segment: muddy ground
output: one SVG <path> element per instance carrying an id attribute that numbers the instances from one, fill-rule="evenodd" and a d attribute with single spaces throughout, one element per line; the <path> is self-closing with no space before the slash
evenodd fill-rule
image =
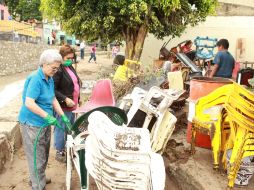
<path id="1" fill-rule="evenodd" d="M 8 163 L 5 169 L 1 175 L 0 173 L 0 190 L 12 190 L 10 189 L 19 190 L 30 189 L 28 182 L 29 178 L 28 173 L 28 168 L 26 159 L 23 148 L 21 148 L 15 152 L 14 156 L 13 161 Z M 77 70 L 79 75 L 82 80 L 96 80 L 112 73 L 112 59 L 109 59 L 102 55 L 97 57 L 97 63 L 88 63 L 88 57 L 85 57 L 85 60 L 80 62 L 77 66 Z M 65 177 L 66 165 L 58 162 L 55 159 L 55 151 L 53 147 L 53 135 L 51 141 L 51 145 L 49 161 L 46 172 L 47 176 L 52 178 L 52 183 L 47 185 L 47 190 L 60 190 L 65 189 Z M 21 95 L 19 95 L 6 106 L 0 110 L 0 121 L 6 120 L 10 120 L 14 121 L 17 120 L 17 116 L 21 103 Z M 0 84 L 0 91 L 6 85 L 13 82 L 24 79 L 29 73 L 18 73 L 12 76 L 1 77 Z M 76 190 L 80 189 L 79 179 L 74 169 L 73 171 L 72 190 Z M 174 181 L 169 179 L 167 174 L 166 186 L 165 190 L 177 190 L 179 189 Z M 93 181 L 91 179 L 91 189 L 97 189 Z"/>

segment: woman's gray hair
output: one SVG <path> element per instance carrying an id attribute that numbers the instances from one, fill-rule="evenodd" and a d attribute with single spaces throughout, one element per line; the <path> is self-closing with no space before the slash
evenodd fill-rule
<path id="1" fill-rule="evenodd" d="M 59 62 L 62 63 L 63 61 L 62 57 L 59 52 L 58 50 L 54 49 L 46 49 L 48 50 L 44 50 L 40 57 L 39 64 L 39 66 L 42 66 L 44 64 L 51 64 L 55 62 Z"/>

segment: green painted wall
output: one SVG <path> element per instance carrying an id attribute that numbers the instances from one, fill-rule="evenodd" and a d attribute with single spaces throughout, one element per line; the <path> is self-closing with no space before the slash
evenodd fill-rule
<path id="1" fill-rule="evenodd" d="M 51 38 L 52 34 L 52 31 L 55 31 L 56 33 L 56 42 L 54 42 L 58 45 L 60 45 L 62 40 L 63 40 L 65 44 L 66 43 L 71 45 L 75 45 L 75 43 L 76 39 L 74 35 L 69 35 L 64 32 L 65 31 L 58 30 L 51 24 L 47 23 L 43 25 L 43 38 L 46 43 L 48 43 L 48 38 Z"/>

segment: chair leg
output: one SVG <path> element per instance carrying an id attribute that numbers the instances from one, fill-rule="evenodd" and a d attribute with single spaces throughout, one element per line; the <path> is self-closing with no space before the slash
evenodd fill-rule
<path id="1" fill-rule="evenodd" d="M 70 147 L 68 145 L 68 134 L 67 137 L 67 144 L 66 142 L 67 146 L 67 162 L 66 177 L 66 190 L 70 190 L 71 184 L 72 168 L 72 163 L 71 156 Z"/>
<path id="2" fill-rule="evenodd" d="M 221 151 L 225 152 L 224 151 L 226 150 L 226 146 L 228 141 L 230 138 L 230 127 L 226 126 L 228 127 L 224 127 L 222 123 L 221 136 Z"/>
<path id="3" fill-rule="evenodd" d="M 229 188 L 233 188 L 234 187 L 234 183 L 238 172 L 240 167 L 244 152 L 243 145 L 244 147 L 245 139 L 247 134 L 247 130 L 239 127 L 237 131 L 236 138 L 234 143 L 234 147 L 232 151 L 232 154 L 230 160 L 230 168 L 228 176 L 228 186 Z"/>
<path id="4" fill-rule="evenodd" d="M 192 124 L 192 129 L 191 130 L 192 134 L 191 145 L 191 154 L 195 154 L 195 148 L 196 134 L 196 128 L 194 124 Z"/>
<path id="5" fill-rule="evenodd" d="M 218 170 L 219 168 L 219 161 L 221 149 L 220 150 L 221 144 L 221 130 L 220 121 L 218 121 L 216 125 L 212 125 L 210 129 L 210 134 L 212 147 L 214 163 L 213 165 L 213 169 Z"/>
<path id="6" fill-rule="evenodd" d="M 146 117 L 145 116 L 145 120 L 143 124 L 142 128 L 148 128 L 149 124 L 151 121 L 153 117 L 153 115 L 149 113 L 148 113 Z M 157 125 L 152 126 L 154 127 Z"/>
<path id="7" fill-rule="evenodd" d="M 87 170 L 85 164 L 85 150 L 83 149 L 78 151 L 79 156 L 80 172 L 80 173 L 81 189 L 88 190 L 88 185 Z"/>
<path id="8" fill-rule="evenodd" d="M 221 160 L 224 170 L 228 169 L 227 168 L 227 160 L 226 158 L 227 150 L 232 149 L 234 145 L 235 138 L 236 132 L 236 128 L 235 124 L 231 121 L 229 121 L 230 127 L 229 136 L 227 140 L 225 139 L 223 139 L 223 141 L 225 140 L 224 151 L 222 159 L 222 162 Z M 223 133 L 222 136 L 226 136 L 225 131 L 223 131 L 224 135 Z"/>

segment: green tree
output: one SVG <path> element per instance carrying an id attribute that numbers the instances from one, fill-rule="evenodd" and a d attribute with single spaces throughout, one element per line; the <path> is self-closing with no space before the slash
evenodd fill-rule
<path id="1" fill-rule="evenodd" d="M 126 49 L 125 54 L 128 59 L 139 59 L 141 55 L 144 42 L 148 33 L 154 34 L 159 40 L 166 36 L 180 36 L 187 26 L 189 25 L 193 26 L 202 21 L 210 14 L 214 13 L 217 4 L 217 0 L 41 0 L 41 9 L 45 17 L 59 19 L 65 31 L 80 37 L 84 37 L 89 40 L 102 39 L 107 42 L 115 40 L 124 40 L 126 43 Z"/>
<path id="2" fill-rule="evenodd" d="M 40 0 L 6 0 L 6 3 L 8 7 L 10 13 L 13 17 L 15 19 L 19 19 L 19 21 L 26 21 L 29 19 L 43 20 L 42 19 L 42 15 L 39 9 L 40 7 Z"/>

